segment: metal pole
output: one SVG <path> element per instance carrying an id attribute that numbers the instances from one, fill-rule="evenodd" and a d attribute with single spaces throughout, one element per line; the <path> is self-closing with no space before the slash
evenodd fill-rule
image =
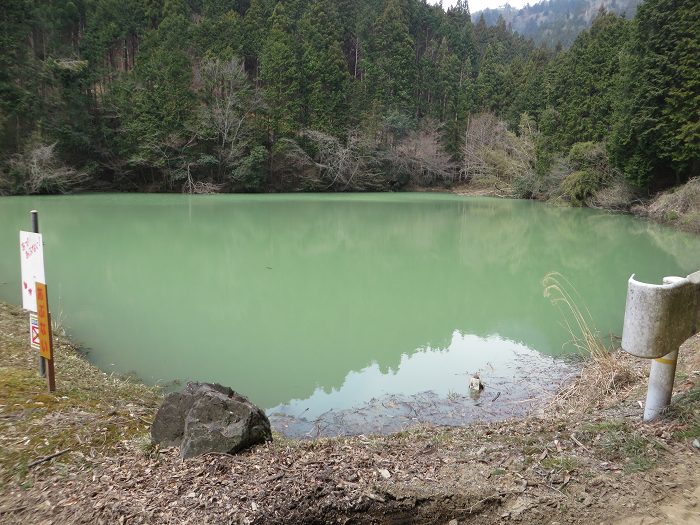
<path id="1" fill-rule="evenodd" d="M 35 233 L 39 233 L 39 225 L 38 210 L 31 210 L 30 214 L 31 216 L 32 231 Z M 39 372 L 42 377 L 46 377 L 46 362 L 45 358 L 39 355 Z"/>
<path id="2" fill-rule="evenodd" d="M 653 421 L 663 414 L 663 413 L 670 404 L 672 395 L 678 354 L 678 349 L 660 358 L 655 359 L 651 362 L 648 391 L 644 411 L 643 421 L 648 422 Z"/>

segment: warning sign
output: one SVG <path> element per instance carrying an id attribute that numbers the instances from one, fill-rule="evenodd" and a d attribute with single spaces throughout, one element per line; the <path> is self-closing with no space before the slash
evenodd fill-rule
<path id="1" fill-rule="evenodd" d="M 40 352 L 41 356 L 48 360 L 53 360 L 51 329 L 47 294 L 46 289 L 46 285 L 42 283 L 36 283 L 36 297 L 39 328 Z"/>
<path id="2" fill-rule="evenodd" d="M 30 345 L 32 349 L 36 350 L 40 350 L 40 346 L 39 323 L 37 315 L 31 312 L 30 317 Z"/>
<path id="3" fill-rule="evenodd" d="M 22 302 L 23 308 L 32 312 L 37 312 L 36 297 L 36 282 L 45 282 L 42 238 L 41 234 L 31 232 L 19 231 L 20 247 L 22 288 Z"/>

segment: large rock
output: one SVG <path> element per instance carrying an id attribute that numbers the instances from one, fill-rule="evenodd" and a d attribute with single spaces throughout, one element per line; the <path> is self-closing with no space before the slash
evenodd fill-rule
<path id="1" fill-rule="evenodd" d="M 166 446 L 179 446 L 182 458 L 186 458 L 210 452 L 234 453 L 249 447 L 272 439 L 269 420 L 262 410 L 230 388 L 217 384 L 191 382 L 183 391 L 168 394 L 155 416 L 151 429 L 151 435 L 154 442 Z"/>

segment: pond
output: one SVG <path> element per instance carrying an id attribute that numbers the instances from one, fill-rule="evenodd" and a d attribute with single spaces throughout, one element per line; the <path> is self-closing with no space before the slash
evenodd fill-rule
<path id="1" fill-rule="evenodd" d="M 527 408 L 527 401 L 569 377 L 572 369 L 558 358 L 574 350 L 560 312 L 543 293 L 543 278 L 556 271 L 581 308 L 587 307 L 600 335 L 620 334 L 628 279 L 633 272 L 642 280 L 657 282 L 665 275 L 686 275 L 700 267 L 700 239 L 626 216 L 582 209 L 557 208 L 533 202 L 432 194 L 232 195 L 207 196 L 122 194 L 0 198 L 0 299 L 20 304 L 18 229 L 29 229 L 29 209 L 39 209 L 49 293 L 54 318 L 87 352 L 89 359 L 101 369 L 176 388 L 189 380 L 219 382 L 235 389 L 266 409 L 276 428 L 293 436 L 388 431 L 425 421 L 451 424 L 495 417 Z M 478 372 L 487 388 L 479 395 L 469 396 L 468 382 Z"/>

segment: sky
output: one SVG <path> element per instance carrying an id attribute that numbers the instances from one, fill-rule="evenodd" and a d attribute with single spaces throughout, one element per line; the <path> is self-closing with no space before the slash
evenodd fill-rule
<path id="1" fill-rule="evenodd" d="M 467 0 L 471 14 L 486 8 L 493 8 L 498 7 L 508 2 L 511 6 L 520 8 L 529 3 L 534 4 L 540 0 Z M 455 4 L 457 0 L 442 0 L 443 7 L 446 9 Z M 441 0 L 431 0 L 433 4 L 438 4 Z"/>

